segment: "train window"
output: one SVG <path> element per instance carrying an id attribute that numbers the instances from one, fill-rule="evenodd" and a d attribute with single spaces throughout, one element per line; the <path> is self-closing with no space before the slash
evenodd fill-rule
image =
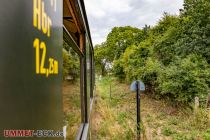
<path id="1" fill-rule="evenodd" d="M 68 140 L 75 139 L 76 136 L 81 124 L 81 104 L 80 85 L 80 58 L 78 54 L 64 41 L 63 46 L 63 102 L 64 118 L 64 122 L 66 126 L 67 138 Z"/>

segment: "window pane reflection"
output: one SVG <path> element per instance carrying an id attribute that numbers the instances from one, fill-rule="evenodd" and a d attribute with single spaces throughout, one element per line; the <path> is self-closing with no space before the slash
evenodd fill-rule
<path id="1" fill-rule="evenodd" d="M 70 140 L 75 139 L 81 123 L 81 108 L 80 89 L 80 60 L 78 55 L 72 48 L 68 46 L 68 45 L 64 40 L 63 53 L 63 102 L 64 118 L 64 122 L 67 127 L 67 140 Z"/>

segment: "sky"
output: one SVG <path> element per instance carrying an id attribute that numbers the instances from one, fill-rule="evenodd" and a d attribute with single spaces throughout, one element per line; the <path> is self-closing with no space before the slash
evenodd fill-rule
<path id="1" fill-rule="evenodd" d="M 172 14 L 179 14 L 179 9 L 182 9 L 183 5 L 183 0 L 84 0 L 85 2 L 86 10 L 90 29 L 93 45 L 99 44 L 105 41 L 106 41 L 106 37 L 113 27 L 120 26 L 131 26 L 140 28 L 144 27 L 145 24 L 154 26 L 159 20 L 162 16 L 164 12 L 166 12 Z"/>

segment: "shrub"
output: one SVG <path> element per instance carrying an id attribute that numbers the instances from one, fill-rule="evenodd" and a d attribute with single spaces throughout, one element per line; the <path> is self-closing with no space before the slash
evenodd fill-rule
<path id="1" fill-rule="evenodd" d="M 171 98 L 169 99 L 180 102 L 185 103 L 193 100 L 195 96 L 202 97 L 207 95 L 209 89 L 210 71 L 208 63 L 201 57 L 200 57 L 196 55 L 190 55 L 183 59 L 177 58 L 178 59 L 174 62 L 176 63 L 171 64 L 167 67 L 165 67 L 161 72 L 160 70 L 160 74 L 158 78 L 159 89 L 161 92 L 159 93 L 163 96 L 167 96 Z"/>
<path id="2" fill-rule="evenodd" d="M 146 92 L 150 93 L 151 94 L 158 94 L 157 88 L 156 87 L 158 86 L 157 79 L 158 76 L 162 66 L 161 65 L 159 62 L 160 61 L 155 60 L 151 58 L 147 58 L 149 59 L 147 61 L 146 59 L 145 66 L 141 68 L 139 68 L 138 73 L 139 80 L 140 79 L 145 83 L 146 87 Z"/>
<path id="3" fill-rule="evenodd" d="M 116 60 L 114 61 L 113 70 L 114 75 L 121 81 L 125 79 L 125 74 L 123 68 L 123 64 L 121 59 Z"/>

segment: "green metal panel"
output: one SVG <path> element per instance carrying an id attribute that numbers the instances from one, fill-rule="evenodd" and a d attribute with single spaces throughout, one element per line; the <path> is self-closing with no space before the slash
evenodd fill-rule
<path id="1" fill-rule="evenodd" d="M 41 129 L 62 130 L 62 121 L 63 117 L 62 104 L 62 95 L 61 91 L 62 77 L 62 14 L 63 10 L 62 9 L 63 5 L 61 0 L 40 0 L 41 4 L 44 8 L 44 12 L 40 12 L 42 16 L 45 14 L 51 21 L 51 25 L 49 22 L 49 29 L 46 34 L 44 33 L 42 27 L 40 31 L 33 23 L 34 21 L 33 15 L 34 7 L 34 2 L 39 2 L 39 0 L 1 0 L 0 3 L 0 140 L 3 136 L 3 130 L 8 129 L 31 129 L 36 130 Z M 34 42 L 36 38 L 40 40 L 39 46 L 43 41 L 46 45 L 46 56 L 44 60 L 44 68 L 46 68 L 46 72 L 41 73 L 36 73 L 36 68 L 38 67 L 40 72 L 43 54 L 43 45 L 38 47 L 39 49 L 39 59 L 40 67 L 36 63 L 36 44 L 34 47 Z M 51 74 L 46 74 L 50 66 Z M 53 59 L 52 63 L 49 62 L 49 57 Z M 58 63 L 58 73 L 56 66 L 56 60 Z M 50 36 L 47 35 L 50 30 Z M 41 22 L 44 21 L 41 17 Z"/>

